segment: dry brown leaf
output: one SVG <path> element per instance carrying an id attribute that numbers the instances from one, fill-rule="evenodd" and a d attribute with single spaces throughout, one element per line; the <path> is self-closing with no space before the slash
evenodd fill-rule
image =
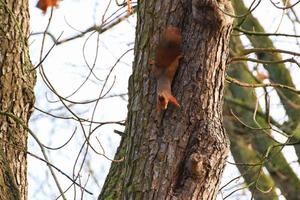
<path id="1" fill-rule="evenodd" d="M 256 78 L 261 81 L 262 81 L 269 78 L 267 73 L 263 72 L 257 72 Z"/>
<path id="2" fill-rule="evenodd" d="M 127 12 L 131 14 L 132 12 L 132 7 L 131 0 L 127 0 Z"/>
<path id="3" fill-rule="evenodd" d="M 39 0 L 36 6 L 42 10 L 44 14 L 45 13 L 46 13 L 48 7 L 57 7 L 58 5 L 59 0 Z"/>

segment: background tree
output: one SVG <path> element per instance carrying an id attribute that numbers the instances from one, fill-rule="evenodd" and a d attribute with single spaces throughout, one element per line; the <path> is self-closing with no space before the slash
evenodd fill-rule
<path id="1" fill-rule="evenodd" d="M 29 32 L 29 22 L 28 1 L 5 1 L 1 0 L 0 3 L 0 89 L 0 152 L 0 200 L 22 200 L 27 199 L 27 130 L 26 128 L 33 108 L 34 100 L 33 88 L 35 81 L 35 71 L 32 70 L 32 66 L 29 57 L 28 44 L 27 40 Z"/>
<path id="2" fill-rule="evenodd" d="M 244 82 L 250 83 L 250 87 L 255 88 L 260 84 L 267 79 L 275 86 L 274 88 L 280 99 L 289 119 L 282 124 L 276 122 L 270 115 L 271 111 L 269 98 L 271 90 L 267 89 L 265 84 L 259 85 L 266 88 L 264 89 L 265 103 L 265 111 L 262 111 L 257 105 L 257 98 L 251 90 L 231 85 L 228 88 L 227 99 L 228 105 L 225 110 L 227 114 L 227 129 L 230 134 L 232 145 L 232 153 L 237 163 L 242 164 L 237 167 L 243 175 L 255 199 L 278 199 L 278 197 L 274 192 L 275 187 L 279 188 L 283 196 L 287 199 L 300 199 L 298 192 L 300 185 L 299 179 L 281 152 L 282 148 L 286 145 L 293 145 L 297 153 L 299 146 L 299 139 L 297 127 L 299 118 L 298 114 L 299 92 L 294 90 L 294 85 L 289 71 L 286 67 L 286 63 L 290 62 L 298 64 L 295 58 L 282 59 L 281 53 L 287 53 L 293 55 L 293 52 L 287 52 L 276 50 L 272 41 L 269 36 L 277 36 L 281 34 L 265 33 L 258 20 L 250 13 L 246 16 L 248 17 L 237 21 L 237 25 L 234 30 L 245 33 L 253 48 L 245 50 L 241 42 L 237 36 L 231 39 L 233 56 L 232 60 L 239 61 L 239 63 L 233 63 L 228 71 L 228 74 Z M 236 15 L 242 15 L 249 10 L 241 1 L 233 1 Z M 254 76 L 245 62 L 247 60 L 258 63 L 253 70 L 258 75 Z M 260 80 L 258 69 L 259 65 L 263 66 L 267 72 L 263 72 L 266 76 Z M 274 133 L 283 135 L 287 138 L 285 142 L 281 142 L 276 139 Z M 241 56 L 250 54 L 248 53 L 255 53 L 257 59 L 252 59 Z M 263 171 L 264 166 L 271 176 L 266 175 Z M 282 86 L 288 86 L 284 90 Z M 287 1 L 283 2 L 286 6 Z M 290 35 L 290 37 L 297 36 L 295 35 Z"/>

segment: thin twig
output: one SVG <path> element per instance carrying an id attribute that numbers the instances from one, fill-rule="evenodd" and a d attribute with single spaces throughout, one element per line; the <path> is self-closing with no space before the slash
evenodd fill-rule
<path id="1" fill-rule="evenodd" d="M 300 91 L 294 88 L 289 86 L 276 83 L 257 84 L 253 84 L 247 83 L 242 82 L 227 75 L 226 78 L 227 81 L 231 83 L 233 83 L 239 86 L 244 87 L 254 88 L 265 87 L 276 87 L 284 89 L 286 89 L 297 94 L 300 94 Z"/>

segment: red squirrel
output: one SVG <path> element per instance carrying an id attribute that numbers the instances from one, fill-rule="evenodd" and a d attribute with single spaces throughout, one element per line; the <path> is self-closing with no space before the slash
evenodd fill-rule
<path id="1" fill-rule="evenodd" d="M 157 80 L 157 110 L 159 113 L 162 109 L 166 110 L 169 102 L 177 107 L 181 107 L 178 102 L 171 92 L 171 86 L 173 78 L 179 65 L 179 61 L 182 56 L 181 52 L 181 48 L 182 38 L 180 29 L 176 27 L 168 26 L 164 31 L 157 46 L 153 70 L 153 74 Z"/>

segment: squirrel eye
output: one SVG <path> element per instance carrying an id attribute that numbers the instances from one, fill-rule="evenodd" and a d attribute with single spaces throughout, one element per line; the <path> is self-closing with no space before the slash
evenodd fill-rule
<path id="1" fill-rule="evenodd" d="M 165 99 L 163 96 L 159 96 L 158 99 L 161 103 L 164 103 Z"/>

